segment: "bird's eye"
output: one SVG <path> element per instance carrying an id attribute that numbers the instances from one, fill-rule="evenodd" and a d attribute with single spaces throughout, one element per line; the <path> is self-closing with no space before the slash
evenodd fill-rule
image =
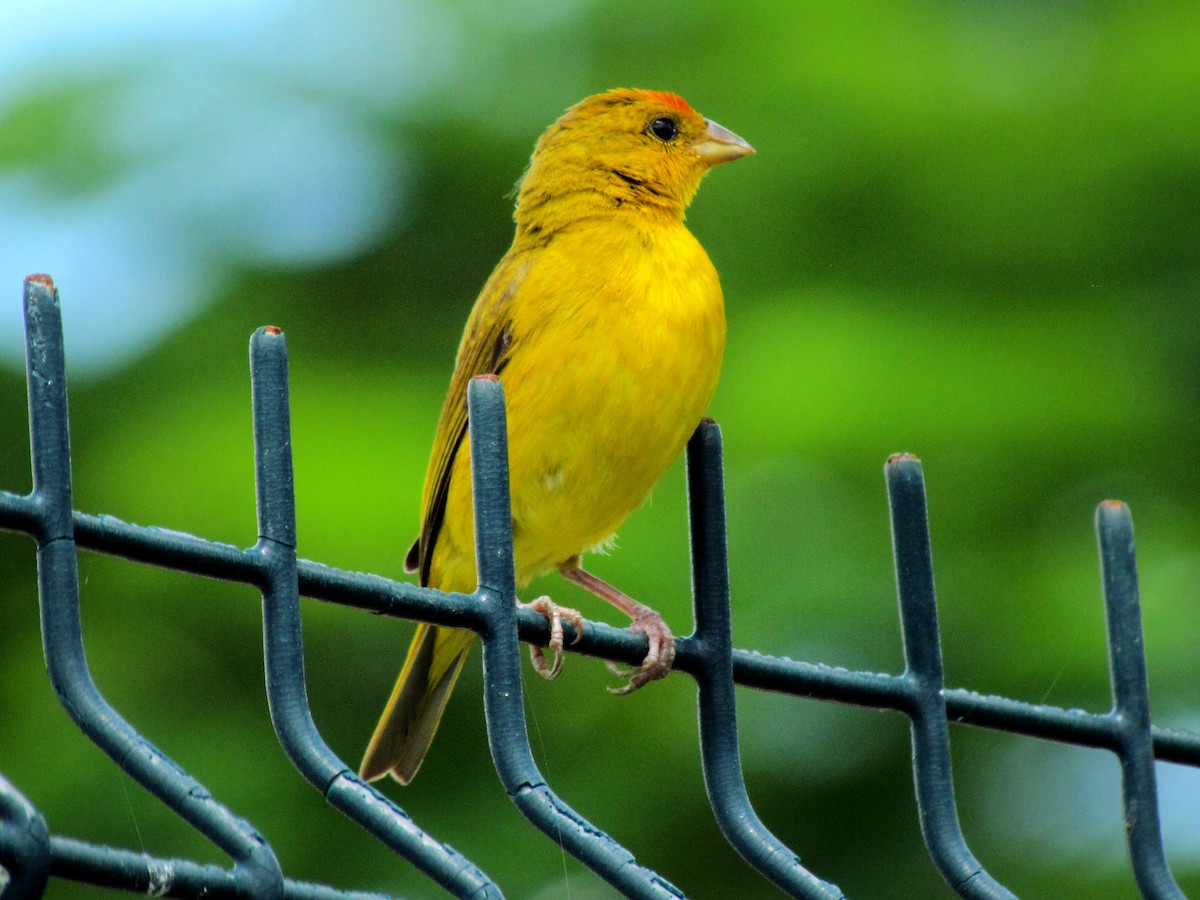
<path id="1" fill-rule="evenodd" d="M 674 118 L 667 116 L 662 116 L 651 121 L 647 129 L 650 134 L 659 139 L 665 142 L 670 142 L 678 135 L 679 129 L 679 124 Z"/>

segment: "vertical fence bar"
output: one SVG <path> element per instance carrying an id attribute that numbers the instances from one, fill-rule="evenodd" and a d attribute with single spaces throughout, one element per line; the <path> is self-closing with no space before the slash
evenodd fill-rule
<path id="1" fill-rule="evenodd" d="M 1161 837 L 1149 702 L 1148 681 L 1143 638 L 1132 519 L 1127 505 L 1116 501 L 1105 501 L 1098 506 L 1095 517 L 1108 636 L 1110 672 L 1114 706 L 1110 715 L 1117 724 L 1127 842 L 1136 883 L 1145 898 L 1184 898 L 1174 879 L 1167 862 Z"/>
<path id="2" fill-rule="evenodd" d="M 0 895 L 6 900 L 35 900 L 43 895 L 50 871 L 50 836 L 45 820 L 8 780 L 0 774 Z"/>
<path id="3" fill-rule="evenodd" d="M 705 785 L 716 820 L 727 840 L 748 863 L 791 896 L 816 900 L 842 900 L 844 894 L 834 885 L 820 880 L 803 867 L 798 856 L 776 838 L 759 819 L 747 795 L 739 754 L 732 658 L 732 643 L 721 436 L 718 424 L 706 418 L 688 443 L 686 455 L 695 629 L 694 637 L 702 646 L 703 668 L 697 673 L 699 734 Z"/>
<path id="4" fill-rule="evenodd" d="M 1015 900 L 1014 895 L 993 879 L 971 853 L 962 834 L 955 806 L 939 634 L 923 476 L 920 461 L 907 453 L 891 457 L 884 468 L 889 492 L 894 557 L 906 667 L 902 680 L 909 690 L 914 777 L 921 829 L 933 863 L 954 890 L 962 897 Z"/>
<path id="5" fill-rule="evenodd" d="M 275 327 L 259 328 L 251 338 L 250 353 L 259 541 L 256 547 L 264 572 L 263 596 L 264 652 L 268 699 L 272 722 L 285 752 L 304 777 L 334 806 L 398 853 L 447 890 L 460 897 L 500 898 L 500 889 L 469 860 L 427 835 L 402 811 L 365 782 L 330 749 L 317 730 L 307 698 L 296 563 L 296 529 L 285 335 Z"/>
<path id="6" fill-rule="evenodd" d="M 32 496 L 39 508 L 38 571 L 44 649 L 49 677 L 60 700 L 78 727 L 125 771 L 234 860 L 234 875 L 245 896 L 268 898 L 283 896 L 283 877 L 272 850 L 252 828 L 215 801 L 203 787 L 133 729 L 101 695 L 88 670 L 82 637 L 77 560 L 74 538 L 65 366 L 58 295 L 49 276 L 31 276 L 26 282 L 27 368 L 34 486 Z"/>
<path id="7" fill-rule="evenodd" d="M 490 747 L 499 778 L 516 806 L 536 827 L 629 898 L 679 898 L 684 894 L 656 873 L 637 864 L 632 854 L 565 804 L 548 786 L 532 758 L 525 721 L 517 633 L 506 427 L 502 386 L 496 376 L 478 376 L 469 383 L 468 398 L 479 595 L 484 600 L 488 618 L 483 634 L 484 696 Z"/>

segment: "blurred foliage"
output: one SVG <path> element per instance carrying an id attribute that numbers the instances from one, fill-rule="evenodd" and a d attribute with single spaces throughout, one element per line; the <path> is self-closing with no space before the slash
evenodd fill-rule
<path id="1" fill-rule="evenodd" d="M 378 103 L 342 91 L 356 58 L 325 58 L 311 20 L 384 16 L 380 3 L 282 5 L 271 31 L 275 55 L 331 74 L 292 83 L 294 94 L 332 103 L 406 173 L 382 228 L 361 228 L 349 249 L 292 260 L 227 250 L 204 258 L 204 297 L 120 364 L 70 376 L 77 507 L 247 545 L 255 540 L 246 343 L 256 325 L 279 324 L 289 337 L 301 555 L 395 578 L 415 529 L 425 458 L 463 318 L 510 237 L 508 192 L 541 128 L 582 95 L 621 84 L 674 90 L 757 146 L 758 156 L 714 173 L 698 195 L 689 221 L 722 273 L 731 325 L 725 373 L 711 412 L 724 426 L 736 645 L 849 667 L 897 672 L 901 665 L 881 464 L 891 451 L 911 450 L 925 461 L 948 682 L 1023 699 L 1103 711 L 1109 702 L 1091 511 L 1106 496 L 1127 500 L 1135 514 L 1154 711 L 1160 724 L 1196 727 L 1200 676 L 1200 469 L 1200 330 L 1194 301 L 1200 279 L 1200 8 L 1188 3 L 820 3 L 642 2 L 413 5 L 408 33 L 378 28 L 364 54 L 398 54 Z M 437 890 L 327 807 L 289 766 L 272 735 L 263 698 L 257 596 L 250 590 L 83 554 L 84 628 L 97 681 L 135 725 L 273 843 L 289 876 L 430 898 Z M 597 663 L 573 658 L 556 684 L 527 680 L 532 745 L 550 781 L 568 802 L 696 898 L 776 896 L 723 842 L 705 805 L 688 679 L 675 677 L 622 701 L 604 692 L 611 678 Z M 743 691 L 739 695 L 746 776 L 760 815 L 817 872 L 856 898 L 950 897 L 920 846 L 903 717 Z M 952 732 L 964 833 L 984 865 L 1022 897 L 1135 897 L 1124 853 L 1116 762 L 1098 753 L 961 728 Z M 54 832 L 160 854 L 219 861 L 219 855 L 117 771 L 67 723 L 44 676 L 37 633 L 33 552 L 28 537 L 0 533 L 0 769 L 45 813 Z M 408 789 L 385 787 L 420 825 L 472 858 L 514 897 L 608 897 L 612 892 L 524 823 L 494 779 L 485 742 L 476 655 L 420 778 Z M 144 59 L 136 37 L 114 37 L 104 77 L 64 70 L 28 82 L 0 102 L 0 176 L 27 175 L 76 200 L 139 171 L 139 153 L 114 153 L 99 137 L 119 87 L 151 82 L 170 58 Z M 355 764 L 396 674 L 411 626 L 309 601 L 304 608 L 309 688 L 316 719 L 334 749 Z M 591 566 L 687 631 L 690 613 L 682 478 L 678 466 L 622 531 L 619 549 Z M 1168 852 L 1184 890 L 1200 892 L 1200 772 L 1160 766 Z M 28 490 L 23 374 L 0 369 L 0 487 Z M 244 224 L 214 216 L 170 232 L 179 245 L 217 244 Z M 610 612 L 549 577 L 533 587 L 599 618 Z M 222 90 L 269 94 L 248 64 Z M 3 276 L 15 305 L 21 277 L 41 266 L 36 256 Z M 150 314 L 159 301 L 134 280 L 122 289 Z M 66 318 L 85 316 L 60 278 Z M 92 896 L 81 886 L 54 884 L 52 897 Z"/>

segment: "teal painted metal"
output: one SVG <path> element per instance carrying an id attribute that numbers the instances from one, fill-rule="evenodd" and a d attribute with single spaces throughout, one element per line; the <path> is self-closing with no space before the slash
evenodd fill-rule
<path id="1" fill-rule="evenodd" d="M 842 900 L 844 894 L 834 885 L 820 880 L 802 866 L 798 856 L 778 840 L 759 819 L 750 802 L 743 778 L 738 742 L 732 658 L 733 654 L 725 522 L 721 434 L 715 422 L 705 419 L 687 447 L 688 497 L 692 555 L 692 585 L 696 627 L 690 640 L 705 650 L 697 655 L 700 667 L 694 674 L 698 688 L 698 712 L 703 774 L 710 804 L 723 835 L 748 863 L 791 896 L 821 900 Z"/>
<path id="2" fill-rule="evenodd" d="M 908 454 L 899 454 L 888 460 L 885 470 L 890 502 L 894 557 L 906 671 L 891 683 L 906 698 L 911 725 L 914 776 L 921 829 L 928 850 L 937 869 L 960 896 L 991 900 L 1015 900 L 1014 895 L 989 876 L 968 848 L 960 828 L 954 798 L 942 662 L 923 476 L 920 461 Z"/>
<path id="3" fill-rule="evenodd" d="M 507 440 L 501 383 L 493 376 L 480 376 L 470 382 L 468 396 L 479 588 L 477 594 L 485 614 L 480 633 L 483 644 L 484 697 L 489 743 L 495 768 L 511 800 L 536 827 L 629 898 L 675 898 L 685 896 L 661 876 L 637 864 L 632 854 L 565 804 L 550 788 L 534 762 L 525 721 L 517 624 L 508 479 Z"/>
<path id="4" fill-rule="evenodd" d="M 1110 674 L 1114 704 L 1108 718 L 1116 729 L 1117 753 L 1121 763 L 1127 840 L 1136 882 L 1144 897 L 1181 899 L 1185 897 L 1172 876 L 1165 857 L 1160 828 L 1153 745 L 1150 730 L 1149 698 L 1131 515 L 1126 504 L 1114 501 L 1101 502 L 1095 516 L 1108 635 Z"/>
<path id="5" fill-rule="evenodd" d="M 49 878 L 51 853 L 50 836 L 45 820 L 28 801 L 8 780 L 0 775 L 0 873 L 0 895 L 6 900 L 26 900 L 42 896 Z"/>
<path id="6" fill-rule="evenodd" d="M 548 643 L 545 617 L 515 605 L 502 384 L 477 378 L 469 392 L 480 586 L 470 595 L 444 593 L 297 559 L 285 337 L 275 329 L 259 329 L 250 341 L 259 541 L 246 549 L 73 510 L 60 313 L 52 282 L 42 275 L 25 282 L 34 489 L 27 497 L 0 491 L 0 527 L 30 533 L 37 541 L 45 650 L 51 678 L 70 715 L 117 763 L 230 856 L 233 868 L 162 859 L 47 834 L 44 820 L 13 786 L 0 777 L 0 863 L 9 877 L 3 899 L 41 896 L 48 878 L 70 879 L 138 892 L 159 891 L 174 897 L 277 897 L 358 900 L 373 896 L 285 880 L 267 843 L 130 727 L 106 702 L 89 676 L 79 625 L 76 546 L 168 568 L 255 585 L 263 594 L 265 666 L 272 721 L 288 757 L 327 801 L 457 897 L 500 897 L 500 888 L 468 860 L 428 834 L 335 756 L 314 726 L 306 695 L 299 607 L 301 594 L 388 615 L 474 629 L 484 644 L 485 712 L 493 758 L 503 788 L 532 823 L 628 897 L 681 897 L 680 891 L 560 800 L 532 761 L 521 698 L 519 642 Z M 1133 878 L 1145 898 L 1180 898 L 1162 848 L 1153 760 L 1200 765 L 1200 736 L 1157 728 L 1151 724 L 1130 515 L 1122 503 L 1101 503 L 1096 520 L 1108 629 L 1114 708 L 1105 714 L 1056 709 L 944 687 L 923 478 L 916 458 L 895 456 L 886 467 L 906 668 L 900 675 L 851 672 L 732 648 L 719 427 L 706 420 L 688 446 L 688 484 L 696 631 L 678 641 L 675 669 L 697 681 L 703 774 L 715 818 L 731 845 L 756 869 L 791 896 L 837 900 L 840 890 L 810 873 L 756 816 L 743 782 L 738 747 L 734 684 L 900 712 L 913 724 L 914 780 L 921 824 L 932 861 L 958 895 L 973 898 L 1012 898 L 971 854 L 957 819 L 950 762 L 948 720 L 1111 751 L 1121 762 Z M 590 623 L 570 651 L 636 665 L 646 653 L 645 637 L 600 623 Z"/>
<path id="7" fill-rule="evenodd" d="M 79 728 L 133 778 L 234 860 L 232 875 L 238 895 L 267 898 L 283 897 L 283 877 L 272 850 L 256 831 L 212 798 L 207 790 L 132 728 L 105 700 L 90 675 L 84 651 L 79 611 L 79 580 L 74 537 L 65 369 L 58 295 L 47 277 L 27 279 L 25 293 L 28 352 L 27 362 L 33 490 L 29 497 L 37 542 L 39 591 L 44 650 L 49 678 L 63 706 Z"/>
<path id="8" fill-rule="evenodd" d="M 264 651 L 268 701 L 273 725 L 282 746 L 297 769 L 331 804 L 456 896 L 475 898 L 501 898 L 500 889 L 471 862 L 446 845 L 435 841 L 387 798 L 364 781 L 333 753 L 317 730 L 310 711 L 305 683 L 296 552 L 296 530 L 285 336 L 277 329 L 259 328 L 251 338 L 250 353 L 259 542 L 248 553 L 258 561 L 263 599 Z"/>

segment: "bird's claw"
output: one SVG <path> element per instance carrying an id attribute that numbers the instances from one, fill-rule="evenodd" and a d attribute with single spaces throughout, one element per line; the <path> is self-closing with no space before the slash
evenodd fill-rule
<path id="1" fill-rule="evenodd" d="M 552 655 L 552 661 L 548 659 L 542 647 L 530 644 L 530 654 L 533 667 L 538 674 L 549 680 L 557 678 L 563 667 L 565 639 L 562 623 L 564 619 L 572 624 L 576 633 L 572 643 L 577 643 L 582 637 L 585 626 L 585 620 L 577 610 L 557 605 L 547 596 L 542 596 L 527 604 L 520 602 L 520 606 L 529 608 L 542 615 L 547 619 L 550 627 L 550 639 L 547 646 Z"/>
<path id="2" fill-rule="evenodd" d="M 607 666 L 617 677 L 628 678 L 628 683 L 619 688 L 609 688 L 610 692 L 619 695 L 627 695 L 639 689 L 649 682 L 663 678 L 668 674 L 675 657 L 675 638 L 659 613 L 646 609 L 635 618 L 630 626 L 632 630 L 644 633 L 648 640 L 648 653 L 640 666 L 635 669 L 628 669 L 610 661 Z"/>

